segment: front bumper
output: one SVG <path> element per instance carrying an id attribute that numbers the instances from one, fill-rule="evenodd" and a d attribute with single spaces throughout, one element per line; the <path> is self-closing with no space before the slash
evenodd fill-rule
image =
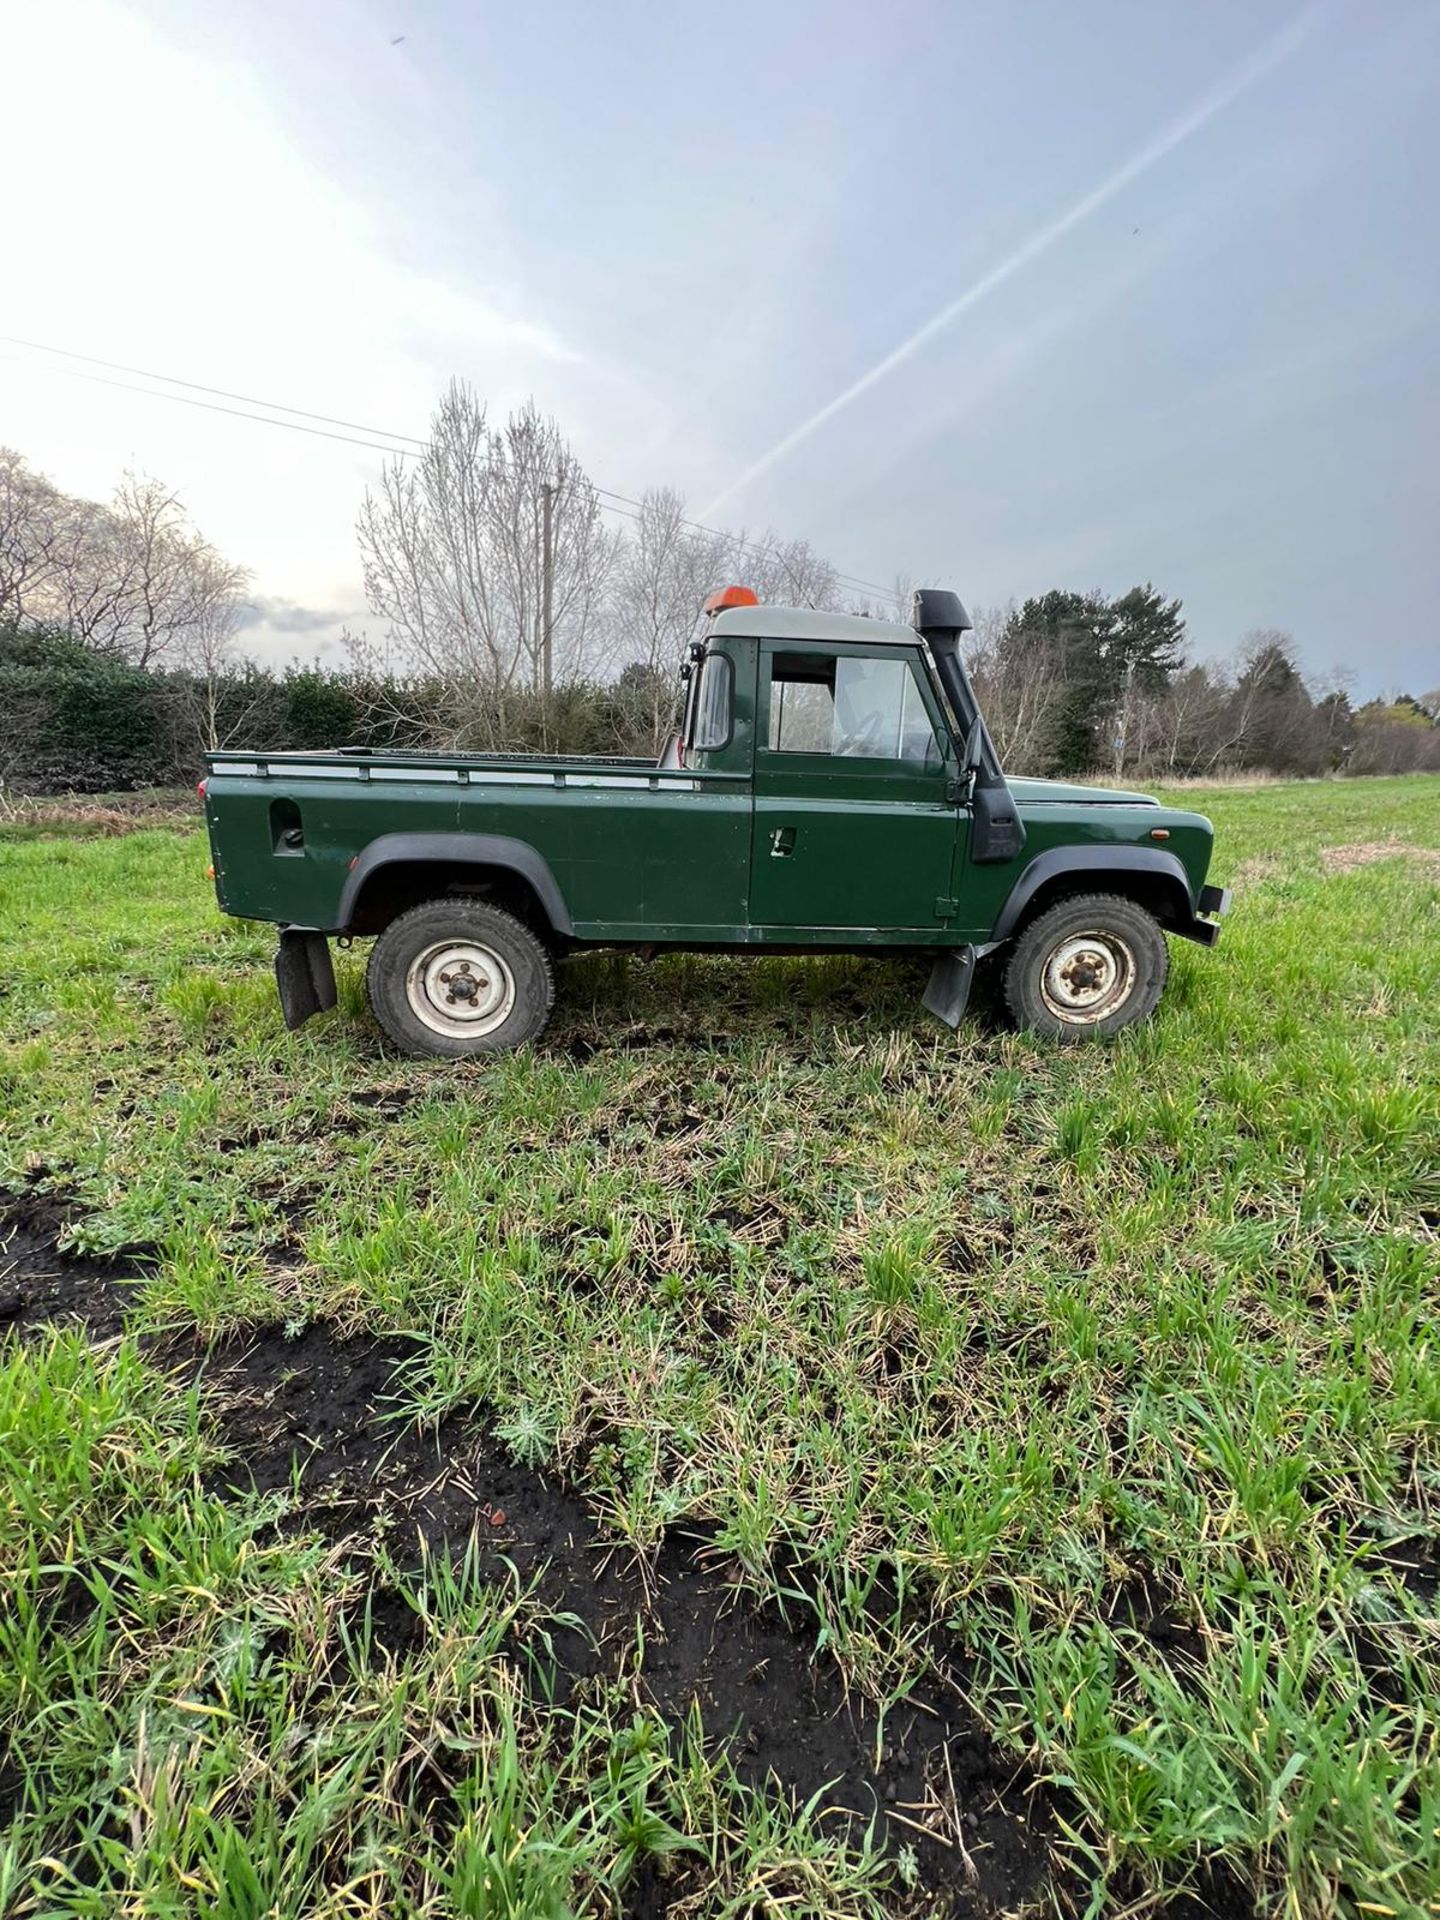
<path id="1" fill-rule="evenodd" d="M 1228 913 L 1232 899 L 1231 890 L 1207 884 L 1200 891 L 1197 910 L 1201 915 L 1222 917 Z"/>

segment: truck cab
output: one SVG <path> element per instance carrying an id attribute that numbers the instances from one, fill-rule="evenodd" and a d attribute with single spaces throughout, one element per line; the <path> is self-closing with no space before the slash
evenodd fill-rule
<path id="1" fill-rule="evenodd" d="M 972 888 L 962 899 L 956 883 L 974 857 L 1009 859 L 1020 852 L 1026 835 L 1000 774 L 961 667 L 946 688 L 939 628 L 931 628 L 929 644 L 915 628 L 851 615 L 721 603 L 707 637 L 695 645 L 679 762 L 698 773 L 737 773 L 749 785 L 751 826 L 745 873 L 747 921 L 761 939 L 811 939 L 828 946 L 844 933 L 868 946 L 933 934 L 982 933 L 983 902 Z M 965 619 L 957 601 L 948 616 Z"/>
<path id="2" fill-rule="evenodd" d="M 1164 984 L 1166 933 L 1214 944 L 1227 898 L 1206 884 L 1212 828 L 1201 816 L 1161 808 L 1144 794 L 1005 778 L 964 668 L 961 643 L 970 621 L 953 593 L 918 593 L 911 625 L 757 603 L 748 590 L 728 588 L 710 600 L 704 635 L 689 648 L 682 730 L 658 763 L 429 754 L 210 754 L 205 796 L 221 909 L 280 923 L 280 999 L 292 1026 L 335 1000 L 329 937 L 375 934 L 368 979 L 372 1008 L 391 1039 L 413 1051 L 464 1053 L 511 1045 L 539 1033 L 553 1003 L 555 961 L 579 947 L 929 951 L 934 959 L 924 1004 L 945 1021 L 959 1022 L 977 960 L 1006 948 L 1005 994 L 1018 1020 L 1063 1040 L 1114 1031 L 1151 1011 Z"/>

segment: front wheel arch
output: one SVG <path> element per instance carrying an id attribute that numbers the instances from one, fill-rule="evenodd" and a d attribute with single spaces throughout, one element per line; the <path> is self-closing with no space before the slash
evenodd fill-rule
<path id="1" fill-rule="evenodd" d="M 1177 856 L 1166 849 L 1112 845 L 1052 848 L 1029 863 L 1016 880 L 994 923 L 989 943 L 993 948 L 1017 935 L 1035 918 L 1069 896 L 1104 893 L 1133 900 L 1163 925 L 1182 929 L 1190 923 L 1194 911 L 1188 874 Z"/>

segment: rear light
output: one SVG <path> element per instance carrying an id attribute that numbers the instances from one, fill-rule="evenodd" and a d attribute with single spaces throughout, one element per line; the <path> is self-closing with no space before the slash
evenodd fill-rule
<path id="1" fill-rule="evenodd" d="M 203 800 L 206 796 L 207 778 L 202 778 L 197 784 L 196 790 L 198 794 Z"/>

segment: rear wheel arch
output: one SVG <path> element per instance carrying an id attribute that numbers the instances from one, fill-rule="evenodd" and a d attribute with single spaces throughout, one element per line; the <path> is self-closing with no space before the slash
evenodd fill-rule
<path id="1" fill-rule="evenodd" d="M 453 895 L 486 901 L 519 920 L 550 946 L 563 942 L 573 930 L 569 913 L 549 865 L 531 845 L 505 836 L 460 834 L 397 834 L 383 836 L 366 847 L 352 866 L 339 904 L 338 923 L 343 932 L 360 935 L 381 933 L 400 915 L 425 902 Z"/>

